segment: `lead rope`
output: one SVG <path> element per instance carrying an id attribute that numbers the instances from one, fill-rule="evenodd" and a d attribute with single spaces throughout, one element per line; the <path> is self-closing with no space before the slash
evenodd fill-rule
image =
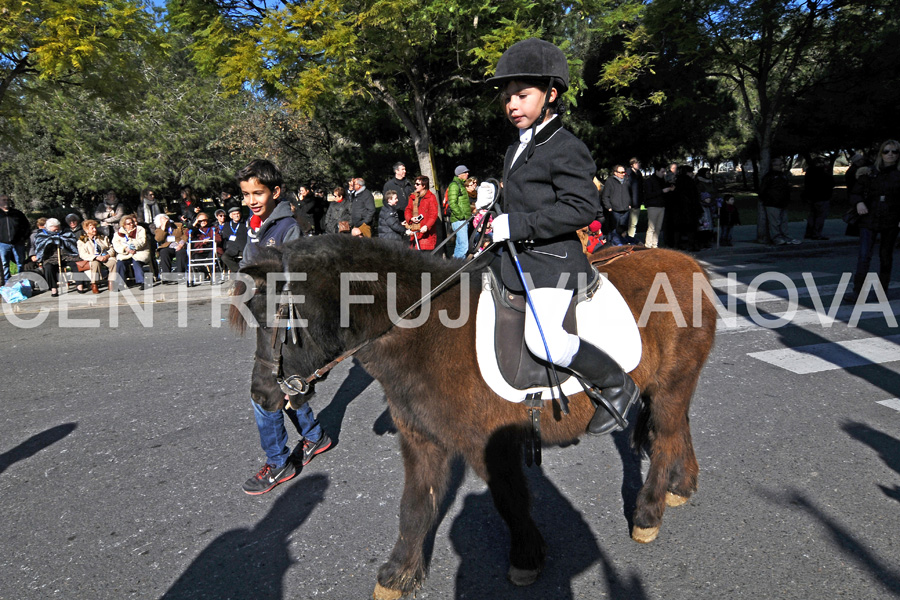
<path id="1" fill-rule="evenodd" d="M 273 373 L 282 390 L 288 397 L 287 407 L 297 409 L 293 404 L 293 396 L 307 394 L 311 389 L 311 384 L 322 377 L 339 364 L 369 344 L 381 338 L 390 331 L 407 316 L 429 299 L 442 291 L 474 263 L 479 256 L 493 247 L 497 242 L 493 242 L 482 250 L 478 252 L 460 268 L 399 315 L 397 321 L 391 323 L 389 327 L 376 336 L 358 344 L 306 377 L 294 375 L 284 378 L 280 346 L 275 339 L 281 337 L 278 333 L 280 325 L 273 334 L 273 348 L 279 347 L 277 363 L 256 357 L 262 362 L 273 369 Z M 291 319 L 295 313 L 296 309 L 289 294 L 289 310 Z M 276 325 L 282 319 L 280 314 L 276 318 Z"/>

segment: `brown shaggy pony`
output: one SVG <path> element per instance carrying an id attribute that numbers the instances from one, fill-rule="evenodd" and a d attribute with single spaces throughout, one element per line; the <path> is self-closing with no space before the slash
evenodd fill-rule
<path id="1" fill-rule="evenodd" d="M 525 407 L 498 398 L 483 381 L 473 352 L 475 340 L 474 314 L 480 287 L 479 265 L 474 265 L 468 287 L 458 282 L 432 300 L 428 318 L 416 328 L 393 326 L 391 320 L 423 295 L 423 276 L 435 287 L 463 264 L 408 250 L 395 243 L 334 235 L 302 239 L 285 245 L 282 252 L 265 250 L 257 263 L 243 270 L 256 284 L 232 309 L 232 323 L 241 328 L 249 311 L 260 324 L 252 387 L 252 397 L 269 411 L 282 407 L 285 397 L 272 376 L 273 342 L 280 329 L 265 325 L 266 294 L 290 291 L 305 325 L 299 329 L 299 343 L 286 342 L 281 351 L 284 373 L 306 377 L 355 345 L 372 340 L 354 355 L 383 388 L 398 433 L 405 469 L 405 481 L 399 515 L 399 535 L 391 555 L 378 571 L 375 598 L 396 598 L 414 591 L 423 581 L 426 569 L 422 544 L 433 528 L 447 487 L 451 460 L 459 454 L 488 485 L 496 508 L 511 530 L 509 579 L 518 586 L 533 583 L 540 573 L 545 559 L 545 543 L 530 514 L 530 498 L 522 465 L 522 450 L 528 423 Z M 634 445 L 649 454 L 650 470 L 635 503 L 632 537 L 639 542 L 652 542 L 658 532 L 665 507 L 684 503 L 697 488 L 698 468 L 690 433 L 688 409 L 700 373 L 714 342 L 716 310 L 708 296 L 693 293 L 698 283 L 709 286 L 702 268 L 690 256 L 669 250 L 641 250 L 604 264 L 602 259 L 617 251 L 613 249 L 592 256 L 629 303 L 636 320 L 646 311 L 640 330 L 643 346 L 642 362 L 631 374 L 643 393 L 634 433 Z M 595 408 L 584 394 L 570 397 L 570 415 L 561 414 L 558 405 L 543 411 L 542 430 L 544 444 L 566 444 L 583 434 Z M 267 289 L 267 274 L 293 273 L 291 283 Z M 467 309 L 469 316 L 461 326 L 449 327 L 440 320 L 456 319 Z M 442 365 L 427 377 L 420 376 L 424 365 Z M 645 305 L 658 307 L 668 302 L 670 309 L 644 311 Z M 659 274 L 665 278 L 663 285 L 653 285 Z"/>

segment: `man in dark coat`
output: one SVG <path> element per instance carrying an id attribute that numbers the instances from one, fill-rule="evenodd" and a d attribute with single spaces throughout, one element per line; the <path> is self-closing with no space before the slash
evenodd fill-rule
<path id="1" fill-rule="evenodd" d="M 609 221 L 606 228 L 610 234 L 615 230 L 619 234 L 625 233 L 628 226 L 628 222 L 632 205 L 632 197 L 629 185 L 625 178 L 626 171 L 623 165 L 615 165 L 613 169 L 613 175 L 607 179 L 602 192 L 601 200 L 605 214 Z"/>
<path id="2" fill-rule="evenodd" d="M 631 203 L 632 207 L 630 210 L 627 235 L 631 238 L 635 236 L 644 197 L 644 187 L 642 174 L 640 169 L 641 165 L 638 158 L 634 157 L 629 160 L 629 167 L 626 172 L 626 178 L 631 194 Z"/>
<path id="3" fill-rule="evenodd" d="M 10 259 L 15 260 L 18 272 L 22 273 L 26 260 L 26 253 L 25 244 L 29 236 L 30 226 L 26 217 L 22 212 L 10 206 L 9 197 L 5 194 L 0 194 L 0 260 L 2 260 L 2 278 L 1 285 L 11 277 L 10 264 Z"/>
<path id="4" fill-rule="evenodd" d="M 353 193 L 350 199 L 351 225 L 351 235 L 358 236 L 371 237 L 372 232 L 371 228 L 374 221 L 375 209 L 374 196 L 365 186 L 365 182 L 363 178 L 358 177 L 353 179 Z"/>
<path id="5" fill-rule="evenodd" d="M 760 186 L 759 196 L 765 208 L 768 224 L 768 234 L 774 245 L 799 244 L 800 240 L 790 238 L 785 231 L 787 216 L 787 209 L 790 199 L 790 183 L 783 170 L 783 161 L 779 158 L 772 158 L 770 165 L 770 170 L 763 176 Z"/>
<path id="6" fill-rule="evenodd" d="M 406 179 L 406 166 L 401 162 L 397 162 L 393 167 L 394 176 L 384 184 L 383 193 L 386 197 L 388 191 L 393 190 L 397 192 L 398 198 L 398 202 L 396 207 L 398 214 L 404 214 L 410 196 L 415 190 L 414 186 L 410 181 Z"/>
<path id="7" fill-rule="evenodd" d="M 829 239 L 822 235 L 825 220 L 828 213 L 835 183 L 830 161 L 824 157 L 820 157 L 809 166 L 804 177 L 804 190 L 803 195 L 809 206 L 809 215 L 805 235 L 805 239 L 822 240 Z"/>

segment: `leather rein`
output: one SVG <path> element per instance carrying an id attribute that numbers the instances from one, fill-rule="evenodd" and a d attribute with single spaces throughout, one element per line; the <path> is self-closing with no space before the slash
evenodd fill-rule
<path id="1" fill-rule="evenodd" d="M 280 305 L 276 314 L 272 334 L 272 348 L 277 360 L 268 360 L 255 353 L 255 359 L 270 369 L 273 376 L 287 398 L 287 405 L 291 408 L 297 408 L 292 401 L 294 396 L 305 395 L 311 391 L 313 383 L 324 376 L 336 366 L 369 344 L 379 339 L 388 333 L 400 322 L 425 302 L 442 291 L 447 287 L 476 262 L 475 258 L 493 247 L 493 242 L 434 288 L 405 310 L 389 327 L 379 334 L 356 345 L 311 374 L 305 377 L 294 375 L 285 376 L 283 366 L 283 347 L 290 335 L 292 344 L 299 344 L 300 340 L 296 330 L 292 325 L 294 318 L 299 316 L 292 294 L 288 291 L 288 301 Z"/>

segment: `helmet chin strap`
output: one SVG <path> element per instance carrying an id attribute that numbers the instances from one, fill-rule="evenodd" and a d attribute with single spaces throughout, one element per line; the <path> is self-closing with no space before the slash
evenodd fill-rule
<path id="1" fill-rule="evenodd" d="M 539 116 L 534 122 L 531 127 L 531 138 L 525 152 L 525 158 L 524 163 L 527 163 L 534 150 L 537 131 L 536 132 L 538 126 L 543 123 L 549 109 L 550 102 L 549 98 L 553 88 L 554 77 L 550 77 L 548 84 L 547 91 L 544 96 L 543 105 Z"/>

